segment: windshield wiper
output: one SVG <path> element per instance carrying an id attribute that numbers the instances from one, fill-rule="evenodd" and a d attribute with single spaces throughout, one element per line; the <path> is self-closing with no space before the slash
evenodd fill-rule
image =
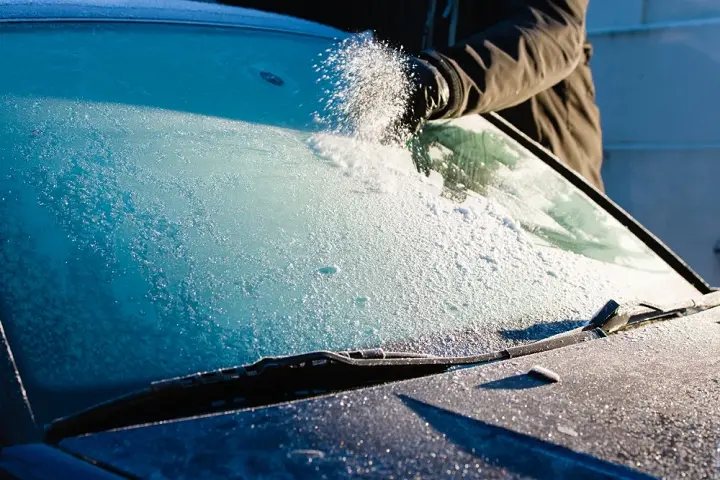
<path id="1" fill-rule="evenodd" d="M 45 441 L 55 444 L 68 437 L 126 427 L 230 410 L 261 406 L 440 373 L 459 367 L 483 364 L 534 354 L 599 338 L 646 323 L 694 314 L 720 305 L 720 292 L 715 292 L 694 300 L 685 301 L 662 308 L 646 303 L 622 306 L 611 300 L 584 326 L 534 342 L 480 355 L 461 357 L 446 357 L 373 349 L 344 352 L 319 351 L 289 356 L 264 358 L 253 364 L 201 373 L 151 383 L 147 388 L 114 399 L 73 415 L 53 421 L 45 430 Z"/>
<path id="2" fill-rule="evenodd" d="M 646 324 L 650 322 L 654 322 L 687 316 L 720 306 L 720 290 L 705 295 L 697 299 L 689 299 L 662 307 L 645 302 L 632 305 L 622 306 L 613 300 L 609 301 L 593 318 L 587 325 L 578 329 L 587 331 L 599 329 L 608 335 Z"/>
<path id="3" fill-rule="evenodd" d="M 571 345 L 606 336 L 600 329 L 590 329 L 484 354 L 464 357 L 445 357 L 399 352 L 386 352 L 381 349 L 374 349 L 345 352 L 320 351 L 283 357 L 266 357 L 253 364 L 201 373 L 151 383 L 148 387 L 98 405 L 73 415 L 55 420 L 45 428 L 45 441 L 55 444 L 68 437 L 126 427 L 230 410 L 275 404 L 282 402 L 445 372 L 453 368 L 505 360 Z"/>

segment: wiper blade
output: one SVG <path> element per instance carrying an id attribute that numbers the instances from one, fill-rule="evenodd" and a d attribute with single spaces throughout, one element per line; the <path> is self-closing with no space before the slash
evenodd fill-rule
<path id="1" fill-rule="evenodd" d="M 65 438 L 131 426 L 190 417 L 197 415 L 266 405 L 445 372 L 456 367 L 475 365 L 509 359 L 555 349 L 605 336 L 599 328 L 551 338 L 494 352 L 464 357 L 442 357 L 400 352 L 386 352 L 381 349 L 374 349 L 345 352 L 320 351 L 283 357 L 266 357 L 253 364 L 201 373 L 155 382 L 143 389 L 98 405 L 73 415 L 53 421 L 45 430 L 45 442 L 58 443 Z"/>
<path id="2" fill-rule="evenodd" d="M 253 364 L 207 372 L 155 382 L 143 389 L 109 401 L 73 415 L 53 421 L 45 430 L 45 441 L 58 444 L 64 438 L 131 426 L 189 417 L 196 415 L 266 405 L 445 372 L 457 367 L 477 365 L 519 357 L 559 348 L 606 336 L 647 323 L 690 315 L 720 306 L 720 292 L 714 292 L 695 300 L 689 300 L 670 305 L 664 308 L 646 303 L 623 306 L 611 299 L 587 325 L 531 343 L 474 356 L 458 357 L 444 357 L 402 352 L 385 352 L 382 348 L 344 352 L 319 351 L 289 356 L 264 358 Z"/>
<path id="3" fill-rule="evenodd" d="M 662 307 L 648 303 L 642 303 L 623 307 L 612 299 L 600 310 L 583 330 L 593 330 L 600 329 L 607 335 L 639 326 L 647 323 L 687 316 L 720 306 L 720 290 L 705 295 L 697 299 L 689 299 Z"/>

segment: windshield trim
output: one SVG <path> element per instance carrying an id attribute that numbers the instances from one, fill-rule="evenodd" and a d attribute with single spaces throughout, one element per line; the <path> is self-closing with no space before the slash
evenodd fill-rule
<path id="1" fill-rule="evenodd" d="M 7 413 L 3 418 L 10 421 L 0 431 L 0 448 L 5 446 L 36 441 L 40 438 L 41 432 L 36 422 L 31 403 L 29 399 L 20 373 L 3 325 L 5 325 L 0 317 L 0 384 L 6 391 L 4 397 L 0 402 L 0 410 Z"/>
<path id="2" fill-rule="evenodd" d="M 659 239 L 610 198 L 559 160 L 556 156 L 516 128 L 496 113 L 486 113 L 481 116 L 546 164 L 586 195 L 601 208 L 622 224 L 634 235 L 703 295 L 716 291 L 681 258 Z"/>

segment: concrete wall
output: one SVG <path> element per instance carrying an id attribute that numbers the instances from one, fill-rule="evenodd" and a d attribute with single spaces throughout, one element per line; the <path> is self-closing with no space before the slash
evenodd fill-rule
<path id="1" fill-rule="evenodd" d="M 591 0 L 587 27 L 596 52 L 592 63 L 603 124 L 606 158 L 603 172 L 608 194 L 612 198 L 664 241 L 712 284 L 720 286 L 720 257 L 712 252 L 720 236 L 720 0 Z"/>

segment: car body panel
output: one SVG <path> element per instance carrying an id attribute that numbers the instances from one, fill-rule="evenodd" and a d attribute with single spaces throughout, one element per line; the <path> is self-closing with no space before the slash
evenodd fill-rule
<path id="1" fill-rule="evenodd" d="M 667 478 L 718 478 L 720 455 L 720 311 L 715 310 L 685 318 L 646 326 L 618 335 L 536 355 L 425 378 L 287 404 L 90 435 L 63 441 L 61 447 L 141 477 L 167 478 L 207 478 L 243 478 L 272 474 L 279 478 L 340 478 L 355 476 L 378 478 L 518 478 L 644 478 L 648 475 Z M 536 364 L 551 370 L 560 376 L 559 383 L 543 383 L 525 375 Z"/>
<path id="2" fill-rule="evenodd" d="M 5 479 L 8 474 L 11 480 L 19 479 L 24 480 L 39 480 L 51 478 L 55 480 L 74 480 L 78 479 L 93 480 L 118 480 L 123 478 L 103 468 L 95 466 L 88 462 L 70 455 L 50 446 L 41 444 L 29 444 L 5 448 L 0 451 L 0 478 Z"/>
<path id="3" fill-rule="evenodd" d="M 104 1 L 82 0 L 0 0 L 0 22 L 52 21 L 122 21 L 182 23 L 222 26 L 229 26 L 290 32 L 327 38 L 341 37 L 348 35 L 337 29 L 306 20 L 255 10 L 187 0 L 156 0 L 141 2 L 130 0 L 110 0 Z"/>

